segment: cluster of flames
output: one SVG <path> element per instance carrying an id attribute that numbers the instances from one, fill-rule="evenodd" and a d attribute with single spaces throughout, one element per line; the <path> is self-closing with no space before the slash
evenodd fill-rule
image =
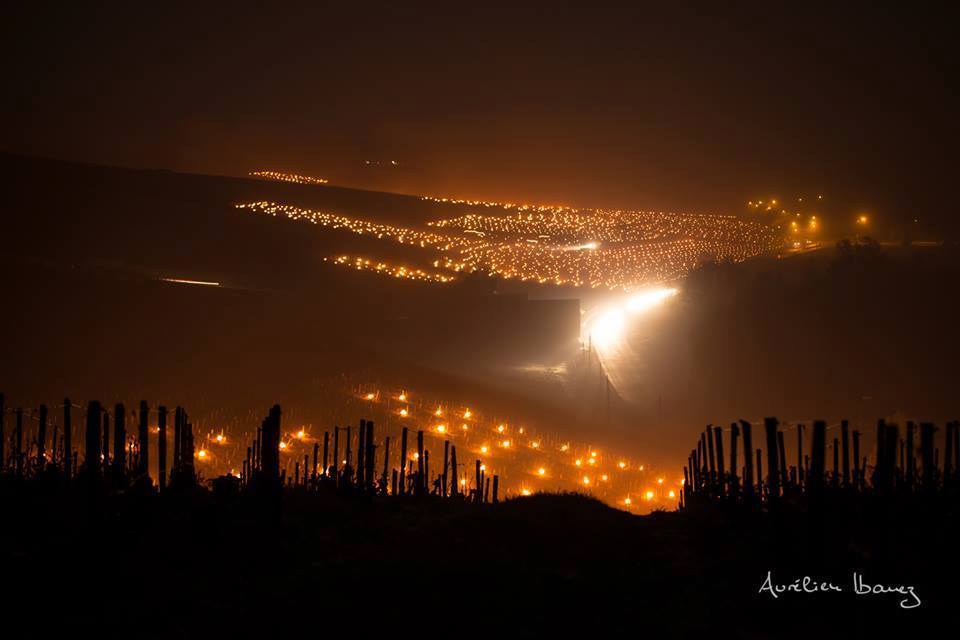
<path id="1" fill-rule="evenodd" d="M 320 185 L 327 184 L 329 180 L 303 175 L 271 171 L 252 171 L 249 175 L 255 177 L 272 180 L 302 184 Z"/>
<path id="2" fill-rule="evenodd" d="M 523 423 L 484 413 L 475 407 L 417 397 L 406 391 L 384 391 L 366 386 L 351 389 L 352 399 L 377 426 L 378 445 L 386 435 L 392 438 L 390 468 L 399 467 L 399 438 L 402 427 L 408 427 L 414 442 L 416 430 L 424 430 L 427 449 L 431 451 L 431 466 L 435 469 L 440 466 L 436 451 L 442 451 L 444 439 L 456 446 L 462 470 L 458 473 L 461 491 L 474 489 L 473 469 L 478 459 L 487 477 L 499 475 L 503 494 L 507 497 L 527 496 L 539 492 L 578 491 L 591 495 L 613 506 L 637 512 L 645 512 L 657 508 L 672 508 L 676 505 L 683 482 L 653 469 L 646 463 L 593 444 L 578 442 L 534 429 Z M 242 440 L 229 439 L 222 428 L 209 430 L 196 454 L 197 461 L 211 473 L 237 473 L 245 450 Z M 280 445 L 282 462 L 291 478 L 295 466 L 311 456 L 314 443 L 322 440 L 324 431 L 332 431 L 332 426 L 316 427 L 309 424 L 301 424 L 284 433 Z M 417 460 L 417 451 L 411 446 L 406 463 Z M 346 444 L 341 442 L 341 459 Z M 384 462 L 380 458 L 377 473 Z"/>
<path id="3" fill-rule="evenodd" d="M 430 198 L 435 202 L 464 207 L 498 208 L 510 212 L 491 215 L 471 212 L 457 217 L 424 222 L 421 228 L 391 225 L 279 203 L 265 201 L 237 204 L 239 209 L 305 222 L 440 253 L 426 258 L 423 266 L 388 265 L 385 261 L 365 256 L 334 256 L 329 259 L 337 264 L 390 276 L 444 283 L 454 281 L 457 273 L 480 273 L 532 283 L 626 291 L 679 279 L 704 260 L 741 261 L 783 247 L 784 236 L 771 226 L 724 215 L 705 215 L 599 209 L 581 209 L 549 205 L 524 205 Z M 450 273 L 429 272 L 424 268 L 427 264 Z"/>

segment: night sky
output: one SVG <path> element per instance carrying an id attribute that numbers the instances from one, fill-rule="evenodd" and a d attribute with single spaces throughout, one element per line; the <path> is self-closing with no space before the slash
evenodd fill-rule
<path id="1" fill-rule="evenodd" d="M 922 216 L 942 228 L 954 227 L 953 168 L 958 131 L 952 66 L 954 15 L 905 3 L 896 11 L 864 3 L 782 5 L 777 3 L 672 7 L 640 2 L 629 8 L 602 5 L 461 3 L 354 3 L 300 7 L 135 3 L 89 7 L 27 3 L 3 10 L 4 86 L 0 151 L 118 165 L 233 175 L 269 168 L 325 176 L 338 183 L 402 192 L 559 203 L 703 211 L 738 211 L 752 198 L 826 192 L 839 211 L 867 209 L 889 219 Z"/>

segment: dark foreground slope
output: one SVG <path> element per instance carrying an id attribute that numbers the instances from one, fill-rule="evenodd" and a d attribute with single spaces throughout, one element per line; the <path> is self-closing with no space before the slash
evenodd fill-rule
<path id="1" fill-rule="evenodd" d="M 256 502 L 201 492 L 192 496 L 137 499 L 127 496 L 90 504 L 81 495 L 26 494 L 7 485 L 1 491 L 7 524 L 0 531 L 0 558 L 9 592 L 2 604 L 3 619 L 45 636 L 63 629 L 73 636 L 209 638 L 327 636 L 336 631 L 357 635 L 484 637 L 602 637 L 611 632 L 632 637 L 856 637 L 907 630 L 920 632 L 949 617 L 957 594 L 956 513 L 928 517 L 920 506 L 909 515 L 869 508 L 820 520 L 799 514 L 773 516 L 717 511 L 629 516 L 581 496 L 540 495 L 487 506 L 394 499 L 382 502 L 332 495 L 286 494 L 279 514 Z M 790 594 L 776 599 L 758 592 L 768 571 L 784 583 L 806 575 L 840 584 L 846 593 Z M 864 572 L 868 581 L 913 585 L 924 603 L 917 609 L 903 610 L 896 595 L 852 596 L 851 572 Z"/>

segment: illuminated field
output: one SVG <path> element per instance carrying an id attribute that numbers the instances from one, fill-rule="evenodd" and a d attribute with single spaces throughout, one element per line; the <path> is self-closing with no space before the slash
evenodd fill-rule
<path id="1" fill-rule="evenodd" d="M 425 220 L 420 228 L 391 225 L 273 202 L 252 202 L 235 205 L 240 209 L 307 222 L 335 230 L 343 230 L 380 240 L 423 248 L 422 264 L 385 266 L 389 261 L 372 256 L 352 256 L 349 264 L 394 277 L 416 272 L 416 278 L 440 283 L 454 280 L 457 273 L 480 273 L 532 283 L 629 291 L 648 285 L 680 279 L 704 260 L 728 260 L 736 262 L 782 248 L 785 238 L 775 227 L 725 215 L 707 215 L 598 209 L 425 198 L 429 202 L 484 210 L 437 220 Z M 260 172 L 263 177 L 309 183 L 308 177 Z M 426 272 L 428 265 L 447 273 Z M 330 256 L 336 262 L 341 256 Z"/>
<path id="2" fill-rule="evenodd" d="M 399 466 L 399 438 L 402 427 L 409 427 L 411 442 L 415 442 L 417 429 L 423 429 L 434 478 L 440 474 L 444 439 L 457 448 L 461 491 L 467 492 L 474 488 L 474 464 L 479 460 L 487 477 L 499 474 L 502 496 L 528 495 L 540 491 L 580 491 L 591 495 L 613 506 L 643 513 L 659 507 L 671 509 L 676 506 L 683 480 L 654 470 L 646 463 L 589 443 L 572 441 L 506 418 L 485 413 L 480 408 L 423 397 L 402 390 L 388 391 L 369 386 L 344 389 L 344 406 L 352 405 L 374 421 L 380 445 L 384 436 L 391 437 L 391 469 Z M 205 476 L 239 472 L 248 442 L 240 440 L 231 428 L 216 426 L 197 438 L 197 462 Z M 332 431 L 332 426 L 304 424 L 291 419 L 281 439 L 281 465 L 292 478 L 296 465 L 312 454 L 314 443 L 323 441 L 323 431 Z M 416 460 L 416 449 L 412 446 L 405 463 Z M 341 431 L 341 465 L 345 446 L 345 432 Z M 377 473 L 384 462 L 379 457 Z"/>

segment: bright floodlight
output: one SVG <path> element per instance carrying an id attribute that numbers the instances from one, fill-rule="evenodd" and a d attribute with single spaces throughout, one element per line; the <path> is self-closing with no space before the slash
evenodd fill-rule
<path id="1" fill-rule="evenodd" d="M 624 313 L 619 309 L 611 309 L 606 311 L 601 315 L 591 324 L 590 333 L 592 340 L 600 345 L 610 345 L 618 342 L 621 338 L 625 327 L 626 321 Z"/>
<path id="2" fill-rule="evenodd" d="M 627 310 L 634 313 L 642 312 L 659 304 L 669 297 L 676 295 L 678 289 L 672 288 L 662 288 L 643 291 L 633 296 L 627 301 L 626 306 Z"/>

